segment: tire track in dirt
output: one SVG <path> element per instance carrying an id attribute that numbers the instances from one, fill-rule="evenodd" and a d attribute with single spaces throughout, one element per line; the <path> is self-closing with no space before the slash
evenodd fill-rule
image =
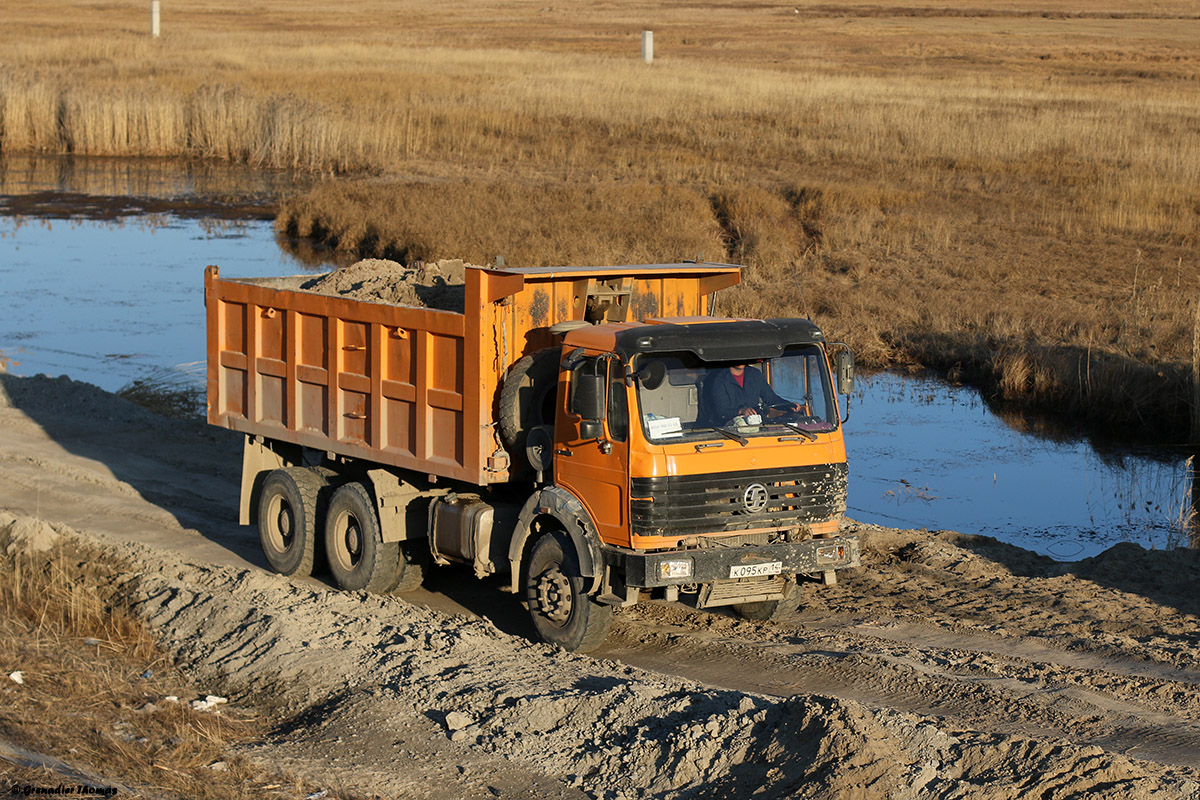
<path id="1" fill-rule="evenodd" d="M 732 689 L 784 697 L 797 693 L 825 694 L 879 708 L 889 708 L 935 717 L 953 728 L 980 729 L 1036 738 L 1062 738 L 1079 745 L 1098 745 L 1109 751 L 1181 767 L 1200 768 L 1200 672 L 1071 652 L 1056 653 L 1043 645 L 908 627 L 898 630 L 875 630 L 852 622 L 798 621 L 785 625 L 759 624 L 665 606 L 650 606 L 622 614 L 613 641 L 596 655 Z"/>

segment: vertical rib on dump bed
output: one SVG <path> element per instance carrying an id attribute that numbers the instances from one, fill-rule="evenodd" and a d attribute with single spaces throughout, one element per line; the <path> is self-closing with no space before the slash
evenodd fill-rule
<path id="1" fill-rule="evenodd" d="M 625 319 L 706 314 L 710 293 L 738 282 L 737 267 L 711 264 L 673 264 L 583 268 L 467 269 L 464 313 L 394 305 L 282 288 L 289 279 L 220 279 L 218 267 L 207 268 L 205 284 L 208 366 L 208 421 L 214 425 L 320 450 L 481 485 L 506 481 L 509 473 L 501 461 L 489 463 L 489 458 L 500 446 L 493 424 L 499 386 L 508 367 L 523 355 L 555 343 L 547 328 L 559 321 L 584 319 L 589 297 L 608 303 Z"/>

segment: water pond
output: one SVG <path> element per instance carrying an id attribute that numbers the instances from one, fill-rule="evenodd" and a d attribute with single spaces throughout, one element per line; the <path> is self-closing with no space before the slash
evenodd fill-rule
<path id="1" fill-rule="evenodd" d="M 177 368 L 200 375 L 205 352 L 202 274 L 206 264 L 219 264 L 230 277 L 265 277 L 328 269 L 333 262 L 310 255 L 296 257 L 294 244 L 279 240 L 262 210 L 262 200 L 289 183 L 290 178 L 209 166 L 113 161 L 14 160 L 0 161 L 0 282 L 9 301 L 0 321 L 0 355 L 14 374 L 66 374 L 113 391 L 136 379 Z M 1100 446 L 1084 438 L 1030 434 L 1028 419 L 994 410 L 971 388 L 889 373 L 860 378 L 846 429 L 851 471 L 850 516 L 889 526 L 982 533 L 1067 561 L 1092 555 L 1121 540 L 1163 549 L 1187 543 L 1179 524 L 1189 483 L 1184 452 Z"/>
<path id="2" fill-rule="evenodd" d="M 975 389 L 947 384 L 938 379 L 885 373 L 861 379 L 850 405 L 846 434 L 852 479 L 848 513 L 857 519 L 895 527 L 941 529 L 989 535 L 1066 561 L 1097 554 L 1116 542 L 1129 541 L 1150 548 L 1164 549 L 1187 544 L 1182 522 L 1190 505 L 1187 453 L 1182 450 L 1108 445 L 1065 432 L 1049 423 L 991 407 Z"/>

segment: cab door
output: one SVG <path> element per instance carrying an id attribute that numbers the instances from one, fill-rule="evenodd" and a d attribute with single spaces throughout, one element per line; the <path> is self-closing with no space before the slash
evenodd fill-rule
<path id="1" fill-rule="evenodd" d="M 579 498 L 591 516 L 603 541 L 615 545 L 629 546 L 629 421 L 628 394 L 624 378 L 624 364 L 613 354 L 593 354 L 582 352 L 568 358 L 565 367 L 570 375 L 565 400 L 560 402 L 556 421 L 556 446 L 554 460 L 555 482 Z"/>

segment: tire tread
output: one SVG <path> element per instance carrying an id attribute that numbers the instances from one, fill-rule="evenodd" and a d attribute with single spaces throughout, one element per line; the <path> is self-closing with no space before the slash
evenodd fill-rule
<path id="1" fill-rule="evenodd" d="M 385 593 L 392 590 L 400 577 L 397 570 L 400 557 L 399 542 L 383 543 L 380 533 L 380 525 L 370 493 L 362 483 L 352 482 L 339 487 L 330 500 L 326 518 L 331 520 L 340 503 L 362 504 L 357 508 L 348 508 L 358 519 L 364 542 L 364 558 L 351 574 L 340 575 L 334 555 L 329 552 L 333 540 L 327 536 L 326 549 L 331 573 L 341 588 L 351 590 L 362 590 L 373 593 Z M 374 557 L 366 559 L 366 540 L 369 535 L 373 541 Z M 355 586 L 359 581 L 349 579 L 363 569 L 365 579 L 362 586 Z"/>
<path id="2" fill-rule="evenodd" d="M 266 547 L 261 518 L 258 522 L 260 538 L 264 552 L 272 569 L 278 573 L 291 576 L 307 576 L 312 573 L 315 559 L 315 547 L 323 521 L 322 492 L 327 484 L 325 477 L 308 468 L 300 467 L 287 467 L 270 472 L 264 481 L 263 492 L 267 492 L 267 482 L 278 479 L 290 481 L 301 501 L 299 510 L 303 515 L 300 527 L 308 529 L 301 532 L 301 558 L 293 568 L 279 569 Z M 258 513 L 262 513 L 262 503 L 260 502 Z"/>

